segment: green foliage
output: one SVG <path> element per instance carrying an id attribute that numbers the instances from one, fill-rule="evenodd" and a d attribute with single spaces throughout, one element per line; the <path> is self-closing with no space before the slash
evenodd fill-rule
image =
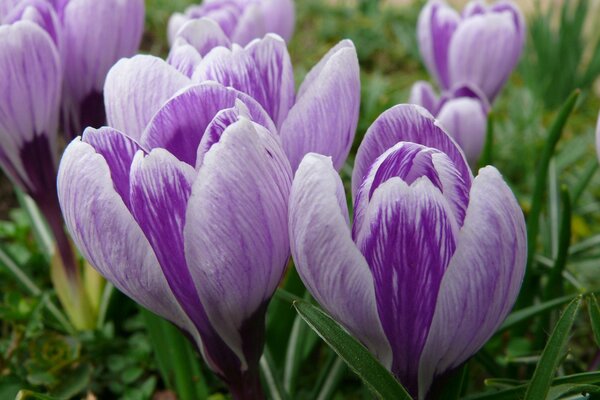
<path id="1" fill-rule="evenodd" d="M 560 10 L 556 7 L 550 7 L 547 12 L 539 10 L 529 21 L 530 40 L 526 50 L 522 70 L 526 82 L 548 108 L 555 108 L 561 105 L 563 99 L 576 88 L 589 88 L 600 73 L 600 35 L 596 35 L 597 30 L 592 30 L 593 33 L 586 34 L 585 27 L 596 22 L 592 16 L 592 7 L 590 0 L 571 0 L 562 2 Z M 595 44 L 585 36 L 595 35 Z"/>

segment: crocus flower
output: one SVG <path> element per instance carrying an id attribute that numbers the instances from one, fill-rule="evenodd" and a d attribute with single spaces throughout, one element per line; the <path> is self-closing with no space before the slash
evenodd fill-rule
<path id="1" fill-rule="evenodd" d="M 117 63 L 109 73 L 105 89 L 108 121 L 113 125 L 98 130 L 90 128 L 68 146 L 61 162 L 58 180 L 59 197 L 68 228 L 82 253 L 96 269 L 124 293 L 147 308 L 173 322 L 195 340 L 208 365 L 227 382 L 235 399 L 263 399 L 257 372 L 264 341 L 264 322 L 266 307 L 282 276 L 289 256 L 287 208 L 292 172 L 271 120 L 259 104 L 247 95 L 214 82 L 195 84 L 161 59 L 149 56 L 137 56 Z"/>
<path id="2" fill-rule="evenodd" d="M 176 13 L 171 16 L 168 26 L 168 38 L 172 44 L 179 30 L 187 21 L 202 18 L 208 18 L 216 22 L 229 39 L 234 43 L 244 46 L 256 38 L 262 37 L 268 33 L 275 33 L 281 36 L 288 42 L 291 38 L 294 30 L 295 16 L 294 4 L 293 0 L 205 0 L 202 4 L 189 6 L 184 13 Z"/>
<path id="3" fill-rule="evenodd" d="M 480 0 L 471 1 L 460 15 L 442 0 L 430 0 L 420 13 L 417 32 L 421 55 L 430 73 L 435 77 L 442 89 L 446 90 L 458 85 L 471 84 L 481 89 L 491 103 L 494 100 L 517 64 L 524 46 L 526 31 L 524 17 L 516 5 L 509 1 L 499 1 L 488 7 Z"/>
<path id="4" fill-rule="evenodd" d="M 412 88 L 409 103 L 422 106 L 432 113 L 461 148 L 470 164 L 475 166 L 484 147 L 487 128 L 487 118 L 490 106 L 485 97 L 477 88 L 466 86 L 459 87 L 444 93 L 439 98 L 429 83 L 420 81 L 414 84 Z"/>
<path id="5" fill-rule="evenodd" d="M 419 106 L 399 105 L 383 113 L 369 129 L 357 153 L 352 185 L 355 207 L 354 223 L 350 230 L 347 205 L 341 180 L 327 157 L 311 154 L 305 157 L 295 175 L 290 198 L 290 236 L 292 253 L 300 276 L 316 300 L 337 319 L 388 367 L 415 398 L 426 399 L 434 380 L 457 368 L 483 346 L 508 314 L 518 294 L 526 264 L 526 237 L 524 217 L 513 194 L 494 167 L 484 167 L 474 179 L 461 151 L 428 112 Z"/>
<path id="6" fill-rule="evenodd" d="M 277 35 L 267 34 L 264 38 L 255 40 L 243 48 L 235 44 L 231 45 L 217 25 L 211 21 L 203 19 L 186 23 L 179 32 L 168 61 L 197 82 L 212 80 L 237 89 L 251 96 L 259 102 L 270 115 L 279 131 L 284 148 L 295 171 L 304 155 L 311 152 L 332 156 L 335 167 L 339 169 L 343 166 L 352 145 L 358 121 L 360 101 L 360 77 L 358 60 L 353 43 L 345 39 L 331 49 L 307 74 L 296 95 L 295 90 L 293 66 L 284 40 Z M 214 43 L 221 44 L 213 48 Z"/>

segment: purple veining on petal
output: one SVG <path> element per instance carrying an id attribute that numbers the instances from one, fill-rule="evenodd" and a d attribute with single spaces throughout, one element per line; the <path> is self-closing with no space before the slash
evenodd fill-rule
<path id="1" fill-rule="evenodd" d="M 44 0 L 21 0 L 10 12 L 4 19 L 0 18 L 0 21 L 5 24 L 11 24 L 20 20 L 28 20 L 37 24 L 45 30 L 50 36 L 58 48 L 60 49 L 62 40 L 61 35 L 62 34 L 59 20 L 54 9 L 51 4 Z"/>
<path id="2" fill-rule="evenodd" d="M 452 36 L 458 25 L 458 20 L 455 11 L 444 5 L 432 8 L 430 25 L 431 29 L 433 52 L 435 66 L 440 85 L 445 89 L 449 88 L 451 84 L 448 69 L 448 52 L 449 46 Z"/>
<path id="3" fill-rule="evenodd" d="M 391 345 L 393 354 L 392 371 L 414 396 L 418 389 L 418 368 L 421 352 L 425 344 L 434 312 L 440 284 L 456 247 L 456 236 L 457 228 L 449 212 L 448 205 L 441 193 L 426 179 L 421 179 L 409 186 L 397 177 L 387 181 L 376 190 L 368 211 L 368 232 L 358 244 L 373 273 L 378 312 L 384 331 Z"/>

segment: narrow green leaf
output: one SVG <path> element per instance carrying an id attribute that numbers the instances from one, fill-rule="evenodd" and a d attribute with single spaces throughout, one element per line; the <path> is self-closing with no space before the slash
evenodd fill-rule
<path id="1" fill-rule="evenodd" d="M 498 330 L 496 334 L 506 331 L 521 323 L 528 322 L 534 317 L 542 314 L 553 309 L 563 305 L 573 300 L 576 297 L 572 295 L 567 295 L 561 297 L 518 310 L 510 314 Z"/>
<path id="2" fill-rule="evenodd" d="M 590 294 L 588 298 L 588 307 L 589 315 L 595 339 L 597 345 L 600 346 L 600 308 L 597 300 L 594 294 Z"/>
<path id="3" fill-rule="evenodd" d="M 176 391 L 180 400 L 201 400 L 208 398 L 208 390 L 196 357 L 194 358 L 195 350 L 185 337 L 169 322 L 145 309 L 140 307 L 153 348 L 159 369 L 167 387 Z"/>
<path id="4" fill-rule="evenodd" d="M 335 361 L 329 370 L 327 376 L 322 385 L 318 395 L 314 397 L 317 400 L 328 400 L 332 398 L 336 391 L 338 387 L 340 382 L 344 375 L 347 369 L 345 362 L 339 357 L 335 357 Z"/>
<path id="5" fill-rule="evenodd" d="M 524 400 L 534 400 L 545 399 L 552 383 L 554 375 L 562 357 L 564 349 L 568 340 L 569 334 L 582 301 L 582 297 L 578 295 L 567 307 L 560 318 L 553 331 L 538 363 L 527 389 Z"/>
<path id="6" fill-rule="evenodd" d="M 303 321 L 301 316 L 299 314 L 294 321 L 290 334 L 284 364 L 284 377 L 283 384 L 286 391 L 292 396 L 294 395 L 295 391 L 296 379 L 303 360 L 303 356 L 304 342 L 308 332 L 308 326 Z"/>
<path id="7" fill-rule="evenodd" d="M 561 202 L 563 206 L 559 231 L 557 255 L 552 269 L 549 275 L 549 279 L 543 297 L 546 301 L 556 295 L 560 295 L 563 293 L 562 286 L 563 280 L 562 275 L 568 259 L 570 242 L 571 240 L 571 219 L 572 213 L 570 196 L 567 188 L 564 185 L 561 189 Z"/>
<path id="8" fill-rule="evenodd" d="M 277 373 L 277 369 L 268 347 L 265 346 L 264 351 L 259 363 L 260 369 L 262 373 L 261 375 L 263 380 L 264 386 L 268 394 L 268 398 L 272 400 L 286 400 L 290 397 L 281 384 L 281 379 Z"/>
<path id="9" fill-rule="evenodd" d="M 20 390 L 15 399 L 16 400 L 58 400 L 57 398 L 53 397 L 40 393 L 35 392 L 28 390 Z"/>
<path id="10" fill-rule="evenodd" d="M 480 167 L 484 167 L 488 165 L 493 165 L 493 157 L 494 135 L 494 116 L 491 111 L 488 115 L 487 124 L 486 138 L 484 147 L 479 165 Z"/>
<path id="11" fill-rule="evenodd" d="M 295 301 L 293 304 L 297 311 L 311 328 L 332 348 L 363 381 L 378 398 L 386 400 L 407 400 L 411 399 L 410 395 L 385 367 L 380 364 L 370 352 L 355 339 L 345 332 L 343 328 L 317 307 L 303 301 Z"/>
<path id="12" fill-rule="evenodd" d="M 565 384 L 551 387 L 545 400 L 557 400 L 562 399 L 566 396 L 570 396 L 579 394 L 590 393 L 597 393 L 600 391 L 600 387 L 592 385 L 583 385 Z"/>
<path id="13" fill-rule="evenodd" d="M 573 205 L 577 204 L 581 196 L 591 181 L 599 166 L 598 162 L 594 159 L 585 171 L 577 185 L 574 190 L 573 195 L 572 201 Z"/>
<path id="14" fill-rule="evenodd" d="M 548 175 L 548 170 L 549 164 L 567 121 L 575 106 L 580 93 L 577 89 L 570 96 L 564 104 L 559 112 L 550 129 L 536 171 L 536 178 L 531 203 L 531 208 L 527 217 L 527 242 L 528 250 L 526 274 L 523 285 L 524 289 L 521 292 L 521 303 L 528 304 L 530 299 L 533 295 L 533 291 L 528 287 L 530 282 L 534 257 L 539 229 L 539 222 Z"/>

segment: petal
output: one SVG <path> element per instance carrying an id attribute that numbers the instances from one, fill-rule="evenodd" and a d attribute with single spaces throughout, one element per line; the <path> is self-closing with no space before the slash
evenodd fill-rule
<path id="1" fill-rule="evenodd" d="M 312 152 L 332 157 L 334 166 L 338 171 L 344 164 L 355 137 L 360 105 L 360 72 L 356 51 L 351 41 L 343 41 L 325 56 L 309 73 L 299 90 L 296 103 L 289 113 L 280 130 L 284 148 L 295 171 L 305 154 Z"/>
<path id="2" fill-rule="evenodd" d="M 243 49 L 235 45 L 232 50 L 221 47 L 213 50 L 202 60 L 192 78 L 196 82 L 214 80 L 226 86 L 230 86 L 251 96 L 263 106 L 278 127 L 282 124 L 294 102 L 294 82 L 293 71 L 289 55 L 284 40 L 275 35 L 268 35 L 263 39 L 254 41 Z"/>
<path id="3" fill-rule="evenodd" d="M 219 111 L 233 107 L 238 99 L 246 105 L 254 121 L 266 127 L 272 132 L 276 132 L 269 117 L 258 103 L 248 96 L 234 89 L 225 87 L 214 82 L 207 83 L 191 86 L 179 92 L 163 105 L 149 123 L 141 138 L 141 142 L 147 149 L 158 148 L 163 148 L 168 150 L 180 160 L 192 165 L 196 165 L 197 149 L 203 135 L 208 126 Z"/>
<path id="4" fill-rule="evenodd" d="M 470 196 L 471 200 L 464 226 L 458 236 L 458 246 L 442 282 L 429 335 L 421 358 L 419 374 L 419 393 L 424 397 L 434 377 L 459 366 L 483 346 L 507 316 L 517 297 L 525 271 L 526 257 L 526 232 L 523 214 L 514 196 L 496 169 L 491 166 L 480 170 L 479 176 L 474 180 Z"/>
<path id="5" fill-rule="evenodd" d="M 364 256 L 373 274 L 378 315 L 393 352 L 392 371 L 413 395 L 418 391 L 418 364 L 433 316 L 440 283 L 456 247 L 456 233 L 458 229 L 447 201 L 438 189 L 427 178 L 420 178 L 409 186 L 399 178 L 392 178 L 384 183 L 375 191 L 367 212 L 367 233 L 357 240 L 357 244 Z"/>
<path id="6" fill-rule="evenodd" d="M 98 272 L 111 282 L 121 291 L 150 310 L 168 319 L 189 332 L 193 332 L 191 324 L 173 296 L 154 253 L 142 231 L 114 188 L 109 167 L 103 157 L 95 152 L 92 146 L 75 139 L 67 148 L 61 161 L 58 177 L 58 189 L 62 212 L 70 234 L 82 254 Z"/>
<path id="7" fill-rule="evenodd" d="M 50 35 L 59 50 L 62 46 L 62 30 L 59 19 L 53 6 L 45 0 L 21 0 L 10 12 L 4 19 L 0 18 L 3 24 L 11 24 L 20 20 L 27 20 L 36 23 Z"/>
<path id="8" fill-rule="evenodd" d="M 3 0 L 1 1 L 0 2 L 0 21 L 1 21 L 11 12 L 13 8 L 23 0 Z"/>
<path id="9" fill-rule="evenodd" d="M 432 116 L 426 110 L 419 106 L 406 104 L 402 104 L 391 108 L 380 115 L 367 131 L 357 152 L 352 179 L 352 188 L 353 198 L 356 198 L 359 188 L 375 160 L 388 149 L 401 141 L 412 142 L 437 149 L 446 154 L 450 159 L 466 184 L 470 186 L 472 179 L 471 171 L 460 149 Z"/>
<path id="10" fill-rule="evenodd" d="M 168 63 L 184 75 L 191 78 L 194 71 L 201 61 L 202 57 L 194 47 L 189 44 L 184 40 L 178 38 L 173 45 L 169 53 L 167 60 Z"/>
<path id="11" fill-rule="evenodd" d="M 180 89 L 191 84 L 189 79 L 161 59 L 153 56 L 139 55 L 132 58 L 120 60 L 108 73 L 104 90 L 105 102 L 108 124 L 112 127 L 125 133 L 134 139 L 139 140 L 145 127 L 164 103 Z"/>
<path id="12" fill-rule="evenodd" d="M 82 141 L 92 146 L 96 152 L 103 157 L 109 168 L 114 188 L 121 197 L 126 206 L 130 209 L 130 170 L 135 155 L 139 150 L 143 150 L 139 144 L 119 131 L 106 127 L 97 130 L 89 127 L 83 134 Z"/>
<path id="13" fill-rule="evenodd" d="M 423 60 L 429 71 L 437 80 L 443 89 L 448 89 L 451 85 L 448 69 L 448 53 L 451 40 L 460 22 L 460 16 L 455 10 L 448 6 L 445 2 L 435 0 L 429 2 L 422 10 L 419 16 L 417 28 L 417 34 L 419 43 L 419 47 Z"/>
<path id="14" fill-rule="evenodd" d="M 241 335 L 242 327 L 252 323 L 252 318 L 264 318 L 264 309 L 282 277 L 289 255 L 289 244 L 287 224 L 287 206 L 292 174 L 287 160 L 275 136 L 264 128 L 243 118 L 226 129 L 218 143 L 212 146 L 206 156 L 193 187 L 188 206 L 184 230 L 185 252 L 191 274 L 211 323 L 223 339 L 242 361 L 261 354 L 262 343 L 256 343 L 250 335 Z"/>
<path id="15" fill-rule="evenodd" d="M 177 13 L 172 14 L 168 21 L 167 30 L 167 38 L 170 45 L 174 45 L 177 34 L 181 28 L 186 22 L 190 21 L 190 17 L 187 16 L 181 13 L 175 12 Z"/>
<path id="16" fill-rule="evenodd" d="M 348 214 L 342 181 L 334 169 L 330 158 L 311 153 L 305 156 L 296 173 L 290 198 L 289 227 L 292 253 L 298 273 L 311 293 L 324 308 L 374 353 L 379 360 L 389 368 L 391 364 L 391 351 L 377 314 L 373 278 L 365 259 L 352 241 L 348 224 Z"/>
<path id="17" fill-rule="evenodd" d="M 438 99 L 438 96 L 433 88 L 429 82 L 419 81 L 412 85 L 409 101 L 407 101 L 411 104 L 415 104 L 423 107 L 433 114 L 436 115 L 439 109 L 440 103 L 440 99 Z"/>
<path id="18" fill-rule="evenodd" d="M 65 77 L 63 106 L 70 114 L 78 134 L 86 126 L 79 127 L 82 110 L 81 104 L 92 92 L 102 93 L 107 73 L 116 62 L 123 57 L 132 56 L 137 50 L 142 38 L 145 10 L 143 0 L 70 0 L 61 14 L 64 28 L 65 45 Z"/>
<path id="19" fill-rule="evenodd" d="M 295 22 L 295 9 L 293 0 L 264 0 L 260 3 L 262 10 L 263 16 L 266 27 L 266 32 L 271 32 L 276 33 L 282 37 L 288 42 L 291 40 L 293 34 Z"/>
<path id="20" fill-rule="evenodd" d="M 526 38 L 527 30 L 525 19 L 523 14 L 519 8 L 514 2 L 505 0 L 499 0 L 489 7 L 490 12 L 501 13 L 507 12 L 512 15 L 514 23 L 520 35 L 520 40 L 524 43 Z"/>
<path id="21" fill-rule="evenodd" d="M 259 4 L 248 4 L 245 8 L 233 30 L 231 36 L 232 42 L 236 43 L 242 46 L 249 44 L 253 40 L 264 36 L 267 32 L 263 13 Z"/>
<path id="22" fill-rule="evenodd" d="M 212 49 L 219 46 L 230 47 L 231 43 L 229 39 L 217 23 L 209 18 L 200 18 L 191 20 L 183 24 L 176 34 L 174 41 L 183 40 L 195 48 L 202 57 L 206 56 Z"/>
<path id="23" fill-rule="evenodd" d="M 21 21 L 11 25 L 0 26 L 0 146 L 3 154 L 0 160 L 2 168 L 11 175 L 12 180 L 30 193 L 52 189 L 54 185 L 38 187 L 44 173 L 50 172 L 53 176 L 56 166 L 56 141 L 62 72 L 58 52 L 49 35 L 37 25 L 28 21 Z M 45 141 L 44 149 L 41 154 L 31 150 L 40 150 L 40 143 Z"/>
<path id="24" fill-rule="evenodd" d="M 437 117 L 440 123 L 462 149 L 467 159 L 472 166 L 476 164 L 482 151 L 485 140 L 487 128 L 487 114 L 485 110 L 485 106 L 479 101 L 474 98 L 463 97 L 446 102 L 440 111 Z"/>
<path id="25" fill-rule="evenodd" d="M 521 37 L 521 33 L 515 24 L 513 14 L 507 12 L 474 16 L 464 21 L 456 31 L 450 44 L 448 57 L 450 80 L 454 85 L 468 83 L 480 88 L 491 102 L 497 95 L 515 67 L 520 57 L 524 42 Z"/>

